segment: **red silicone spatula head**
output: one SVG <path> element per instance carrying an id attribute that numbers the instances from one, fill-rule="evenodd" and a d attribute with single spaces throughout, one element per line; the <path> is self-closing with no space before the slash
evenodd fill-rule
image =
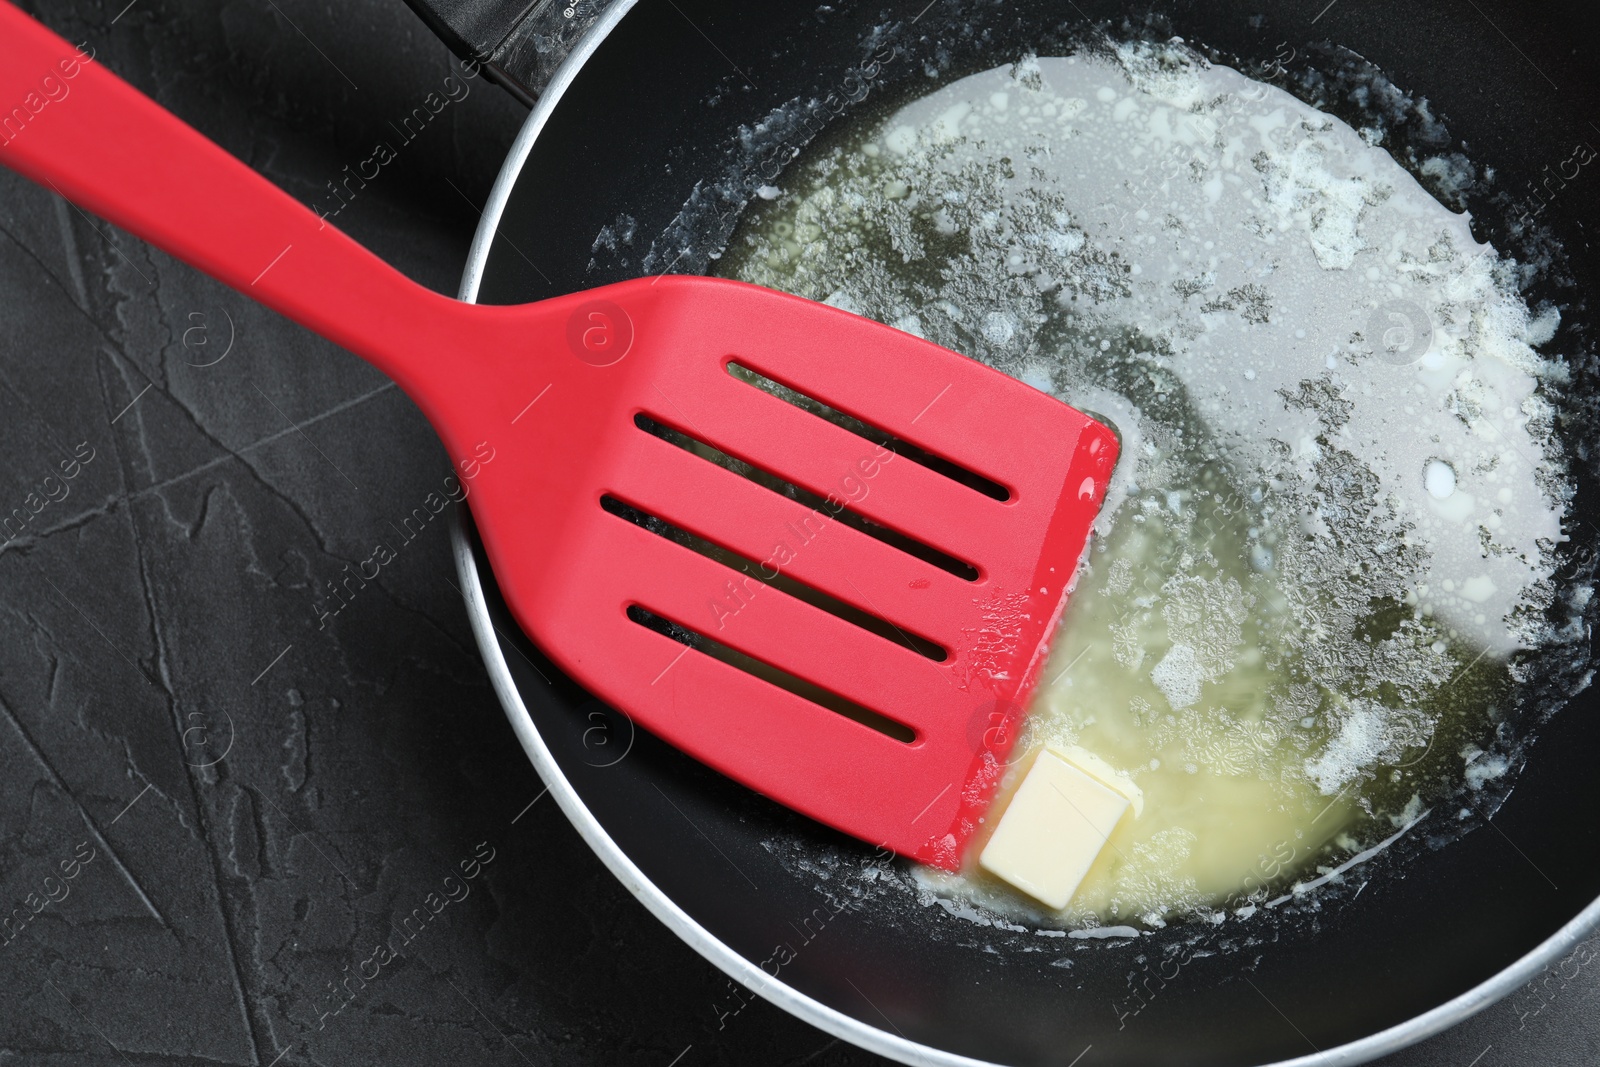
<path id="1" fill-rule="evenodd" d="M 1110 430 L 1079 412 L 994 370 L 909 335 L 829 307 L 746 285 L 709 279 L 671 277 L 616 285 L 575 299 L 566 319 L 584 325 L 617 362 L 595 367 L 567 350 L 478 424 L 501 427 L 506 446 L 480 475 L 472 501 L 497 579 L 524 628 L 579 681 L 665 739 L 788 806 L 848 832 L 925 861 L 953 867 L 991 793 L 1103 496 L 1118 448 Z M 802 407 L 805 397 L 858 420 L 851 430 Z M 548 391 L 511 426 L 508 420 L 551 380 Z M 792 389 L 784 400 L 752 379 Z"/>
<path id="2" fill-rule="evenodd" d="M 953 866 L 988 799 L 1116 460 L 1116 441 L 1106 428 L 1046 395 L 952 352 L 844 312 L 757 288 L 703 279 L 665 278 L 613 287 L 603 294 L 634 335 L 627 355 L 607 368 L 577 364 L 569 390 L 584 398 L 582 413 L 530 412 L 519 449 L 529 456 L 562 456 L 562 542 L 528 554 L 524 539 L 485 534 L 495 572 L 526 628 L 587 686 L 684 750 L 774 798 L 833 826 L 925 861 Z M 855 433 L 750 383 L 756 374 L 860 421 Z M 483 527 L 526 530 L 540 498 L 502 516 L 486 494 L 475 514 Z M 740 474 L 715 461 L 714 452 L 748 465 Z M 494 471 L 525 485 L 532 473 Z M 713 559 L 713 545 L 737 557 Z"/>
<path id="3" fill-rule="evenodd" d="M 511 309 L 460 304 L 419 288 L 9 4 L 0 4 L 0 98 L 24 101 L 0 140 L 1 161 L 367 358 L 396 379 L 429 416 L 459 468 L 495 574 L 520 625 L 575 679 L 675 745 L 782 803 L 861 838 L 927 862 L 953 868 L 989 800 L 1115 462 L 1116 442 L 1105 426 L 1023 384 L 930 343 L 835 309 L 734 282 L 674 277 L 643 280 Z M 851 418 L 850 429 L 815 413 L 821 405 Z"/>

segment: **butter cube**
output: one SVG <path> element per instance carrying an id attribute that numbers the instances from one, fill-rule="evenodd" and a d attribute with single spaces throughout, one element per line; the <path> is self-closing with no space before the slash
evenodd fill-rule
<path id="1" fill-rule="evenodd" d="M 1062 909 L 1068 903 L 1130 805 L 1130 798 L 1077 766 L 1058 750 L 1047 748 L 1038 755 L 1015 792 L 980 857 L 979 866 L 1054 909 Z"/>

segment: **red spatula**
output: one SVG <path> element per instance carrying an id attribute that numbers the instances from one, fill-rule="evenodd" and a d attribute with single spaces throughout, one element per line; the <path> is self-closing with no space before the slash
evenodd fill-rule
<path id="1" fill-rule="evenodd" d="M 991 796 L 1116 460 L 1117 444 L 1109 429 L 1038 391 L 933 344 L 839 310 L 736 282 L 676 276 L 643 279 L 514 308 L 461 304 L 416 285 L 17 9 L 0 2 L 0 162 L 370 361 L 396 381 L 426 414 L 471 486 L 470 504 L 500 588 L 523 629 L 578 682 L 672 744 L 781 803 L 860 838 L 953 869 Z M 847 427 L 805 408 L 803 396 L 853 418 Z"/>

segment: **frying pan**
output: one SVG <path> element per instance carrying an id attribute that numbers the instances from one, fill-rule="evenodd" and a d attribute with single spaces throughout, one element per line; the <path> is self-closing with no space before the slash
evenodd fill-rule
<path id="1" fill-rule="evenodd" d="M 1151 930 L 1040 931 L 934 901 L 897 863 L 785 811 L 669 749 L 568 681 L 514 627 L 468 524 L 456 534 L 456 559 L 476 635 L 506 713 L 553 796 L 604 862 L 674 932 L 744 986 L 836 1036 L 910 1064 L 1357 1064 L 1435 1033 L 1524 983 L 1600 924 L 1600 799 L 1591 770 L 1600 747 L 1600 708 L 1587 682 L 1588 626 L 1577 656 L 1529 655 L 1503 744 L 1518 771 L 1502 790 L 1459 797 L 1357 867 L 1276 907 Z M 1564 306 L 1562 330 L 1544 350 L 1567 358 L 1574 378 L 1557 396 L 1578 489 L 1560 559 L 1567 586 L 1592 578 L 1596 479 L 1588 452 L 1597 392 L 1590 293 L 1600 268 L 1587 217 L 1600 177 L 1563 168 L 1577 142 L 1600 143 L 1600 89 L 1591 55 L 1600 38 L 1592 5 L 1474 0 L 1312 3 L 1052 0 L 764 5 L 706 0 L 620 0 L 602 13 L 541 95 L 497 183 L 462 284 L 463 298 L 510 304 L 649 273 L 710 271 L 752 194 L 829 126 L 1028 53 L 1063 54 L 1105 29 L 1120 37 L 1181 38 L 1217 62 L 1278 77 L 1285 88 L 1359 126 L 1384 100 L 1354 91 L 1375 65 L 1449 129 L 1392 115 L 1389 150 L 1414 170 L 1422 156 L 1458 149 L 1492 173 L 1466 192 L 1478 236 L 1525 265 L 1529 300 Z M 518 15 L 491 4 L 418 5 L 459 50 L 500 56 L 503 79 L 516 81 L 502 41 Z M 719 1015 L 735 1017 L 745 995 L 731 988 Z"/>

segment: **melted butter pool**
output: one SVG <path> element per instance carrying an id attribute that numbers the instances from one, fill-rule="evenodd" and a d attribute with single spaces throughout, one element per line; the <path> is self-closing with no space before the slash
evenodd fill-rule
<path id="1" fill-rule="evenodd" d="M 721 273 L 835 304 L 969 354 L 1105 419 L 1121 434 L 1124 454 L 1017 752 L 1048 743 L 1083 745 L 1136 782 L 1146 797 L 1142 816 L 1124 819 L 1059 921 L 1156 921 L 1306 881 L 1409 823 L 1465 782 L 1478 787 L 1505 769 L 1485 754 L 1510 686 L 1509 655 L 1538 643 L 1568 488 L 1550 473 L 1552 412 L 1538 387 L 1561 369 L 1533 351 L 1555 330 L 1554 314 L 1536 319 L 1499 273 L 1499 257 L 1387 155 L 1349 127 L 1274 88 L 1167 47 L 1128 45 L 1097 57 L 1033 58 L 957 81 L 801 158 L 748 216 L 721 263 Z M 1028 904 L 975 870 L 952 878 L 928 871 L 927 885 L 1026 916 Z"/>

